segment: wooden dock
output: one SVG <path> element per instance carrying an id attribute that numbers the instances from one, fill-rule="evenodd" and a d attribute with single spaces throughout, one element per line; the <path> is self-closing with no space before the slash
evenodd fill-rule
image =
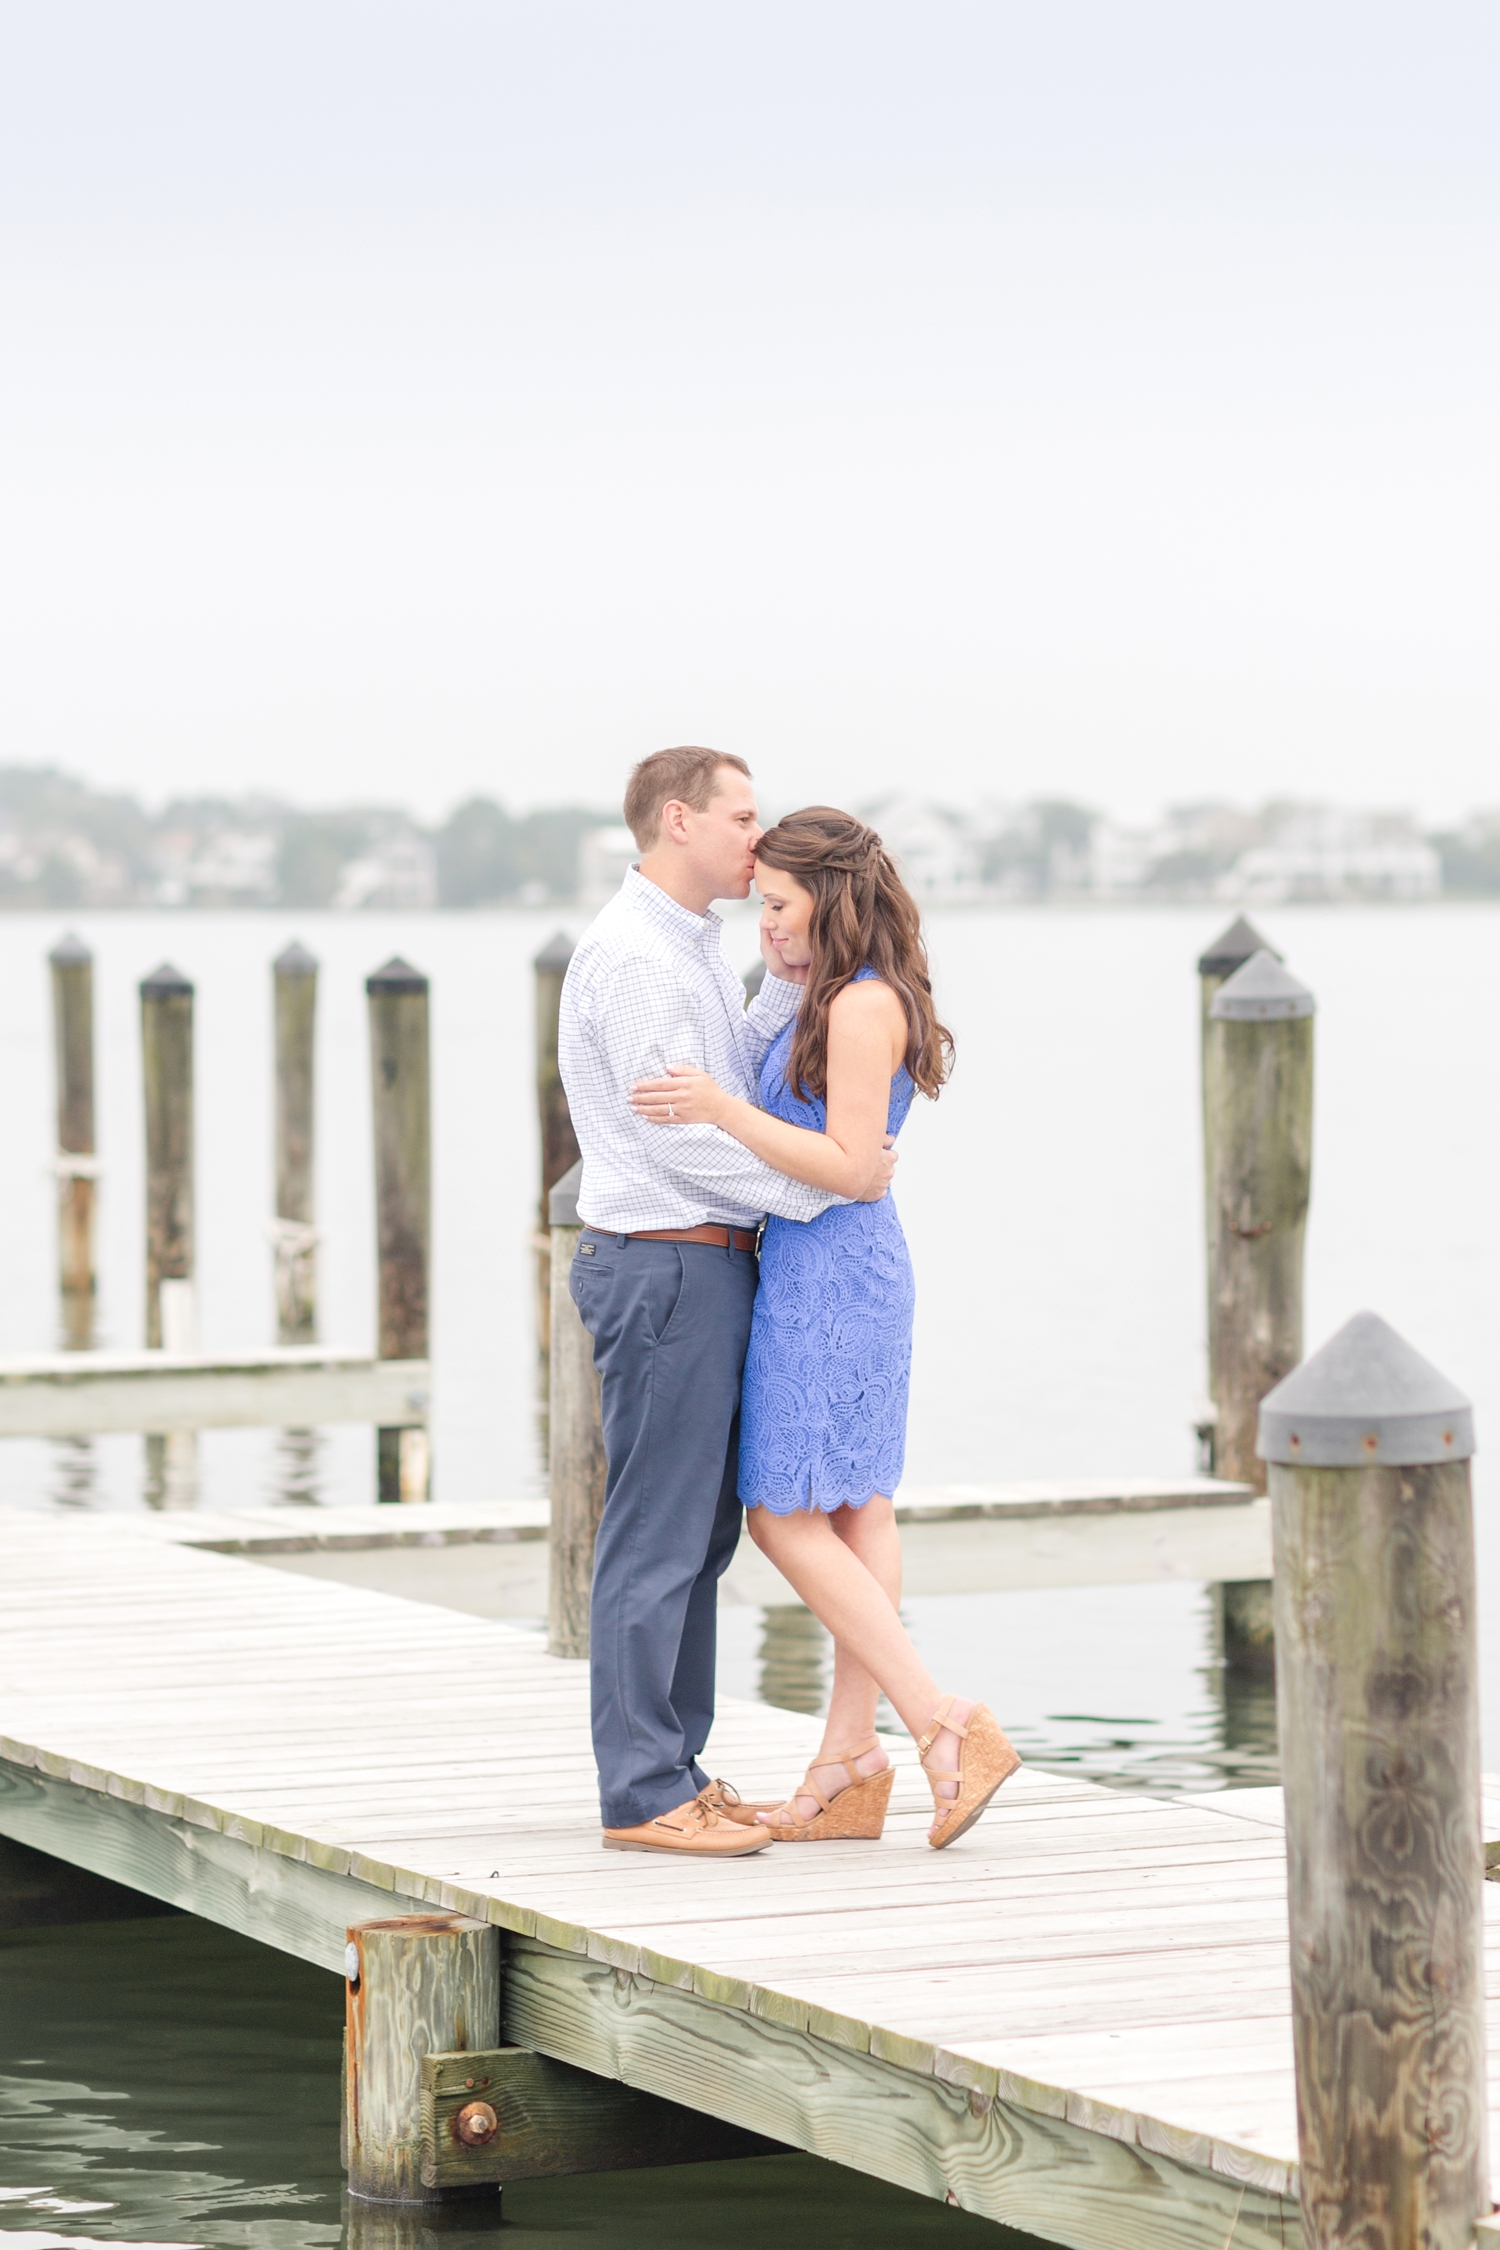
<path id="1" fill-rule="evenodd" d="M 548 1658 L 516 1627 L 144 1538 L 117 1524 L 7 1512 L 0 1519 L 0 1831 L 337 1971 L 349 1922 L 438 1906 L 489 1919 L 504 1932 L 504 2037 L 1080 2250 L 1297 2250 L 1300 2244 L 1283 1855 L 1275 1791 L 1159 1801 L 1023 1770 L 972 1835 L 941 1856 L 924 1846 L 928 1794 L 903 1743 L 892 1820 L 880 1844 L 771 1851 L 717 1868 L 602 1855 L 581 1666 Z M 745 1702 L 723 1705 L 710 1763 L 757 1795 L 786 1788 L 817 1739 L 816 1723 Z M 1487 1887 L 1490 1990 L 1500 1981 L 1500 1892 Z M 1500 1834 L 1500 1804 L 1486 1804 L 1486 1835 Z"/>
<path id="2" fill-rule="evenodd" d="M 1248 1486 L 1203 1478 L 905 1488 L 897 1496 L 907 1591 L 912 1594 L 1174 1580 L 1198 1583 L 1271 1577 L 1270 1504 Z M 354 1507 L 147 1511 L 120 1517 L 120 1528 L 148 1542 L 186 1545 L 256 1561 L 274 1568 L 394 1593 L 489 1618 L 547 1615 L 549 1503 L 535 1498 Z M 720 1590 L 730 1606 L 784 1607 L 795 1600 L 786 1583 L 748 1539 L 743 1540 Z"/>

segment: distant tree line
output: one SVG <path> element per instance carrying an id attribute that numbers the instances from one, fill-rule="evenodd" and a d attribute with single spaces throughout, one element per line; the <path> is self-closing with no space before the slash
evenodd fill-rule
<path id="1" fill-rule="evenodd" d="M 590 830 L 620 828 L 617 813 L 575 805 L 514 814 L 488 795 L 470 797 L 434 827 L 398 807 L 358 805 L 309 812 L 263 796 L 178 798 L 150 813 L 132 795 L 98 790 L 52 767 L 0 766 L 0 908 L 146 906 L 458 909 L 574 900 L 585 877 L 582 840 Z M 1087 898 L 1242 899 L 1248 903 L 1292 898 L 1500 896 L 1500 811 L 1476 814 L 1455 829 L 1422 836 L 1408 815 L 1274 801 L 1253 811 L 1215 801 L 1172 807 L 1145 828 L 1122 828 L 1104 814 L 1062 798 L 961 809 L 906 795 L 866 807 L 920 895 L 929 900 L 1045 901 Z M 620 850 L 603 840 L 587 871 L 585 896 L 618 879 Z"/>
<path id="2" fill-rule="evenodd" d="M 588 829 L 617 824 L 618 815 L 574 806 L 514 815 L 488 796 L 467 799 L 437 827 L 426 827 L 401 808 L 360 805 L 310 812 L 267 798 L 181 797 L 150 813 L 130 794 L 99 791 L 55 768 L 0 767 L 0 907 L 256 905 L 320 908 L 343 904 L 468 906 L 570 898 L 577 888 L 580 840 Z"/>

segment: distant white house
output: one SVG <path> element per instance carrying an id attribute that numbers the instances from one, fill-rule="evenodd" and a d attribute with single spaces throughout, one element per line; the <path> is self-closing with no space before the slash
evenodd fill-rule
<path id="1" fill-rule="evenodd" d="M 435 857 L 432 845 L 424 838 L 416 836 L 393 836 L 344 866 L 332 903 L 336 910 L 400 910 L 432 908 L 437 902 Z"/>
<path id="2" fill-rule="evenodd" d="M 1436 848 L 1415 838 L 1409 842 L 1356 845 L 1267 845 L 1244 852 L 1215 888 L 1226 901 L 1266 905 L 1298 901 L 1418 901 L 1438 898 L 1442 885 L 1442 862 Z"/>
<path id="3" fill-rule="evenodd" d="M 167 831 L 158 841 L 155 854 L 158 873 L 155 888 L 156 902 L 164 906 L 215 905 L 255 906 L 270 903 L 276 894 L 276 838 L 270 831 L 224 828 L 205 835 L 188 828 Z"/>
<path id="4" fill-rule="evenodd" d="M 1224 899 L 1269 905 L 1295 900 L 1334 902 L 1352 900 L 1417 901 L 1439 897 L 1442 886 L 1442 863 L 1438 850 L 1418 835 L 1408 815 L 1313 805 L 1285 808 L 1269 836 L 1241 853 L 1216 887 Z"/>
<path id="5" fill-rule="evenodd" d="M 639 849 L 630 830 L 621 826 L 589 829 L 581 836 L 579 848 L 579 898 L 582 905 L 594 909 L 601 907 L 619 891 L 627 871 L 640 857 Z"/>
<path id="6" fill-rule="evenodd" d="M 967 816 L 916 798 L 903 796 L 881 801 L 862 815 L 879 834 L 886 849 L 897 862 L 913 895 L 932 901 L 965 897 L 977 891 L 981 839 Z"/>

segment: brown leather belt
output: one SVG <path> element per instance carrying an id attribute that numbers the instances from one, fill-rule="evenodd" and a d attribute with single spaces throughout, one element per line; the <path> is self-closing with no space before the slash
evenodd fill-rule
<path id="1" fill-rule="evenodd" d="M 688 1229 L 638 1230 L 628 1233 L 627 1239 L 640 1240 L 681 1242 L 706 1245 L 724 1249 L 732 1246 L 739 1251 L 750 1252 L 757 1248 L 758 1230 L 728 1227 L 710 1222 Z M 607 1234 L 609 1230 L 591 1228 L 586 1231 Z"/>

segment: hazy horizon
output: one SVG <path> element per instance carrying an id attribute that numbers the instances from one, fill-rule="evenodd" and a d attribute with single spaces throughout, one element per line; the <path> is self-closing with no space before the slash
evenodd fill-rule
<path id="1" fill-rule="evenodd" d="M 433 819 L 467 796 L 610 807 L 634 757 L 688 739 L 745 754 L 771 801 L 1073 797 L 1133 819 L 1175 801 L 1285 797 L 1410 808 L 1432 825 L 1498 799 L 1497 554 L 1497 18 L 1474 3 L 1426 9 L 950 0 L 940 12 L 870 0 L 699 9 L 679 0 L 349 5 L 11 0 L 0 9 L 0 257 L 12 336 L 4 367 L 0 762 L 53 765 L 146 798 L 262 790 L 299 805 L 388 801 Z"/>

